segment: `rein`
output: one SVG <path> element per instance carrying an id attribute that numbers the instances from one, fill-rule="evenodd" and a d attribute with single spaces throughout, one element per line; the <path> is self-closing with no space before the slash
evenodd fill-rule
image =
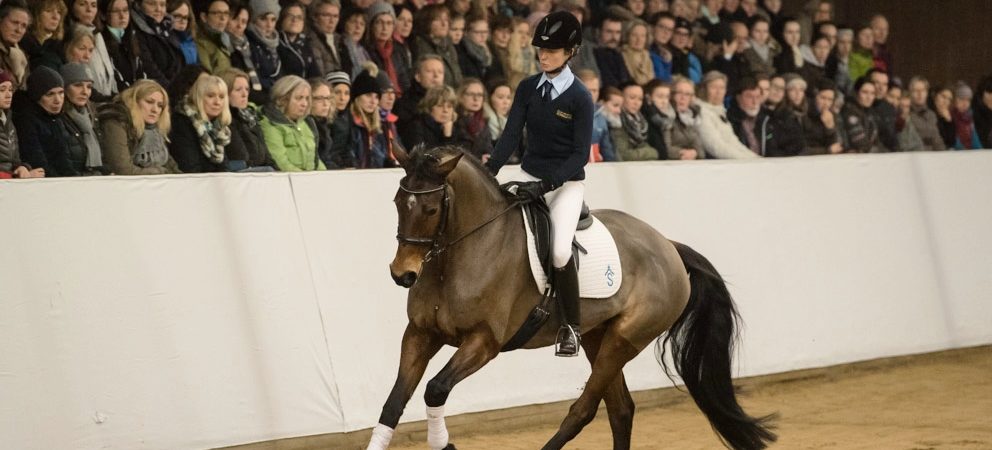
<path id="1" fill-rule="evenodd" d="M 450 197 L 447 182 L 436 187 L 423 190 L 411 190 L 400 184 L 400 189 L 404 192 L 415 196 L 429 194 L 441 191 L 443 195 L 441 210 L 441 221 L 432 238 L 410 237 L 398 232 L 396 237 L 399 242 L 413 245 L 430 246 L 430 250 L 423 257 L 422 262 L 426 263 L 439 256 L 459 242 L 490 224 L 521 204 L 517 201 L 512 202 L 509 206 L 494 216 L 451 241 L 446 243 L 442 244 L 448 221 Z"/>

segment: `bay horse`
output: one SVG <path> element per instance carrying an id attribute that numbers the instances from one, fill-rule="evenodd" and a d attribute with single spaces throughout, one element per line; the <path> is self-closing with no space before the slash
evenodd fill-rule
<path id="1" fill-rule="evenodd" d="M 403 335 L 398 375 L 367 447 L 372 450 L 386 449 L 406 405 L 425 372 L 428 362 L 444 344 L 458 348 L 449 361 L 426 385 L 425 401 L 428 407 L 428 445 L 433 449 L 454 449 L 444 424 L 443 405 L 455 385 L 494 359 L 542 298 L 531 275 L 526 248 L 527 240 L 518 206 L 503 195 L 496 180 L 479 161 L 456 147 L 429 148 L 394 152 L 406 173 L 393 200 L 398 212 L 398 248 L 389 268 L 394 282 L 409 289 L 407 303 L 408 324 Z M 670 344 L 674 369 L 722 441 L 734 449 L 761 449 L 777 439 L 770 426 L 774 415 L 757 418 L 748 415 L 737 402 L 731 378 L 732 356 L 740 319 L 724 281 L 708 260 L 688 246 L 668 240 L 649 225 L 620 211 L 598 210 L 592 213 L 610 230 L 616 241 L 624 274 L 620 290 L 609 299 L 581 300 L 582 346 L 593 369 L 583 391 L 571 407 L 556 433 L 542 448 L 559 450 L 593 420 L 601 400 L 605 400 L 615 450 L 630 448 L 634 405 L 621 369 L 654 340 L 662 370 L 672 378 L 663 357 Z M 523 348 L 552 346 L 558 325 L 544 326 Z M 557 311 L 549 320 L 558 324 Z"/>

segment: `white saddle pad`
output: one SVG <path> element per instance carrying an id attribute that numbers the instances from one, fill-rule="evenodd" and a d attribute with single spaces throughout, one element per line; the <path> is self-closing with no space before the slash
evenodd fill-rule
<path id="1" fill-rule="evenodd" d="M 589 252 L 587 254 L 580 251 L 578 278 L 579 276 L 580 298 L 607 298 L 613 296 L 619 290 L 622 280 L 622 272 L 618 250 L 612 235 L 602 222 L 593 216 L 593 223 L 588 229 L 576 232 L 576 241 Z M 542 268 L 536 247 L 535 237 L 521 209 L 521 214 L 527 234 L 528 254 L 532 273 L 539 291 L 543 293 L 548 283 L 547 276 Z"/>

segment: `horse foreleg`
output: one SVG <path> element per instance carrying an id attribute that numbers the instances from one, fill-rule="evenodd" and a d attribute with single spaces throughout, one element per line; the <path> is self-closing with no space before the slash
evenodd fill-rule
<path id="1" fill-rule="evenodd" d="M 444 368 L 432 379 L 426 384 L 425 401 L 427 408 L 428 444 L 430 448 L 436 450 L 440 449 L 455 448 L 448 443 L 448 434 L 444 420 L 444 406 L 451 391 L 455 385 L 481 368 L 498 355 L 500 346 L 489 333 L 477 332 L 467 336 Z"/>
<path id="2" fill-rule="evenodd" d="M 624 365 L 632 359 L 639 353 L 639 349 L 610 329 L 606 329 L 592 365 L 592 372 L 587 382 L 583 392 L 570 408 L 558 431 L 545 445 L 542 449 L 549 450 L 555 450 L 563 448 L 565 444 L 576 436 L 595 416 L 599 403 L 611 389 L 616 392 L 617 386 L 622 386 L 621 372 Z M 616 419 L 611 418 L 611 428 L 615 420 L 622 428 L 629 428 L 625 423 L 629 420 L 621 418 Z M 617 436 L 614 432 L 614 441 L 617 445 Z M 623 444 L 624 438 L 619 441 Z M 615 395 L 614 391 L 609 394 Z"/>
<path id="3" fill-rule="evenodd" d="M 384 450 L 388 447 L 393 431 L 397 425 L 406 405 L 423 376 L 429 361 L 441 348 L 442 342 L 434 335 L 408 324 L 402 339 L 400 362 L 396 381 L 383 407 L 379 420 L 379 424 L 375 427 L 367 450 Z"/>
<path id="4" fill-rule="evenodd" d="M 626 450 L 630 448 L 635 405 L 628 389 L 621 371 L 615 379 L 607 388 L 604 394 L 604 401 L 606 405 L 614 443 L 613 450 Z M 582 344 L 590 364 L 594 364 L 598 354 L 603 334 L 602 328 L 598 328 L 584 334 Z"/>

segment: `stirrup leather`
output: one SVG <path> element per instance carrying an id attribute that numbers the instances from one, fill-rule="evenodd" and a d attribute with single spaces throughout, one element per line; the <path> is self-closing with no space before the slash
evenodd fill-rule
<path id="1" fill-rule="evenodd" d="M 556 341 L 555 350 L 555 355 L 561 357 L 573 357 L 578 356 L 581 345 L 581 337 L 577 328 L 572 325 L 562 325 L 559 329 Z"/>

